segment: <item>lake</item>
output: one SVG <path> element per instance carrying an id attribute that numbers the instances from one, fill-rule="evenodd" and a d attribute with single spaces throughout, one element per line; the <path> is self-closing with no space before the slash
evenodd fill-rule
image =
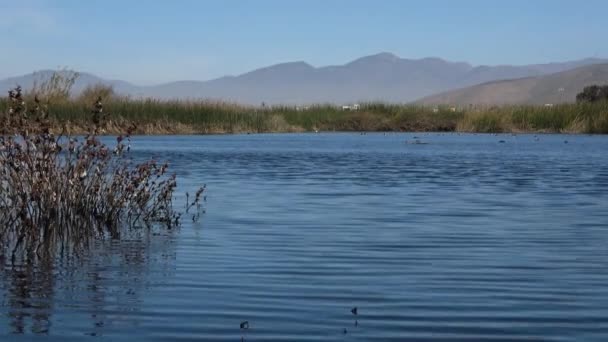
<path id="1" fill-rule="evenodd" d="M 58 256 L 43 265 L 4 267 L 0 284 L 0 341 L 30 341 L 33 334 L 45 341 L 79 341 L 87 335 L 110 341 L 431 341 L 461 340 L 608 341 L 608 136 L 560 135 L 505 135 L 414 133 L 322 133 L 302 134 L 148 137 L 134 137 L 133 152 L 136 157 L 169 160 L 183 193 L 207 183 L 206 212 L 196 224 L 186 218 L 182 229 L 135 236 L 118 241 L 100 241 L 80 256 Z M 249 329 L 239 329 L 242 321 L 249 321 Z"/>

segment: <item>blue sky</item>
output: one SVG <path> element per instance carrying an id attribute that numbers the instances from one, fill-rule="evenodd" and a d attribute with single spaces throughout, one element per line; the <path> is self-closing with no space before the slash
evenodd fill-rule
<path id="1" fill-rule="evenodd" d="M 279 62 L 303 60 L 315 66 L 341 64 L 362 56 L 387 51 L 405 58 L 439 57 L 454 61 L 465 61 L 475 64 L 522 64 L 569 60 L 587 57 L 608 57 L 608 25 L 606 21 L 608 1 L 600 0 L 569 1 L 551 0 L 504 1 L 482 0 L 425 1 L 389 0 L 266 0 L 168 1 L 104 0 L 94 1 L 72 0 L 0 0 L 0 77 L 14 76 L 41 69 L 62 66 L 94 73 L 103 77 L 122 79 L 141 84 L 148 84 L 187 79 L 204 80 L 230 74 L 237 74 Z"/>

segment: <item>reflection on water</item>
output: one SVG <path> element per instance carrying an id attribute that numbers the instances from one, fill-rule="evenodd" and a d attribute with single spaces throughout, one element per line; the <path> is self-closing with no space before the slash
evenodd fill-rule
<path id="1" fill-rule="evenodd" d="M 13 263 L 2 259 L 4 267 L 0 272 L 2 280 L 0 288 L 4 290 L 1 304 L 11 334 L 49 334 L 53 332 L 52 319 L 54 309 L 77 311 L 83 334 L 94 336 L 103 335 L 104 328 L 109 323 L 106 313 L 109 307 L 115 314 L 127 316 L 140 309 L 141 297 L 152 270 L 163 270 L 155 275 L 170 276 L 175 262 L 175 231 L 156 232 L 143 230 L 123 235 L 121 239 L 109 239 L 92 241 L 85 250 L 50 248 L 41 248 L 37 253 L 30 253 Z"/>
<path id="2" fill-rule="evenodd" d="M 0 284 L 0 341 L 29 341 L 32 334 L 45 335 L 49 341 L 79 341 L 83 335 L 94 335 L 108 341 L 240 341 L 242 336 L 248 341 L 451 341 L 607 341 L 608 333 L 608 136 L 502 135 L 415 134 L 424 144 L 407 144 L 414 134 L 294 134 L 167 137 L 136 137 L 133 151 L 143 158 L 169 159 L 183 191 L 208 184 L 206 213 L 197 225 L 187 221 L 180 231 L 103 241 L 81 254 L 68 253 L 10 267 L 5 259 Z M 249 329 L 239 327 L 247 320 Z"/>
<path id="3" fill-rule="evenodd" d="M 2 277 L 9 294 L 7 299 L 8 315 L 10 318 L 10 326 L 13 333 L 25 333 L 26 321 L 31 317 L 31 331 L 34 333 L 48 333 L 50 326 L 49 316 L 51 309 L 51 304 L 54 285 L 52 277 L 53 267 L 53 258 L 48 255 L 48 253 L 44 253 L 41 257 L 45 259 L 40 262 L 39 269 L 44 269 L 44 271 L 35 270 L 33 265 L 18 265 L 2 272 Z"/>

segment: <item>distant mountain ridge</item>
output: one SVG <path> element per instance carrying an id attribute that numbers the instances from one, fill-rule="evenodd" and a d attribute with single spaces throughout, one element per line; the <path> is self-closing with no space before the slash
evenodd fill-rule
<path id="1" fill-rule="evenodd" d="M 271 104 L 349 103 L 356 102 L 379 101 L 400 103 L 409 102 L 435 94 L 497 80 L 544 76 L 594 64 L 608 63 L 608 60 L 591 58 L 576 61 L 518 66 L 505 65 L 493 66 L 474 66 L 465 62 L 452 62 L 434 57 L 415 59 L 401 58 L 393 54 L 386 52 L 359 58 L 343 65 L 315 67 L 305 62 L 291 62 L 278 64 L 258 69 L 236 76 L 229 76 L 206 81 L 180 81 L 150 86 L 139 86 L 122 80 L 108 80 L 83 72 L 73 88 L 76 94 L 88 85 L 98 83 L 112 85 L 118 93 L 138 97 L 197 99 L 202 98 L 257 105 L 263 102 Z M 31 88 L 34 81 L 33 73 L 21 76 L 0 80 L 0 91 L 4 92 L 18 83 L 26 89 Z M 50 69 L 42 73 L 52 73 Z"/>
<path id="2" fill-rule="evenodd" d="M 546 75 L 507 80 L 494 81 L 459 89 L 449 91 L 423 98 L 418 103 L 430 105 L 435 104 L 466 105 L 470 104 L 485 105 L 528 104 L 553 104 L 575 102 L 576 96 L 586 86 L 594 84 L 608 84 L 608 63 L 583 66 L 573 69 Z"/>

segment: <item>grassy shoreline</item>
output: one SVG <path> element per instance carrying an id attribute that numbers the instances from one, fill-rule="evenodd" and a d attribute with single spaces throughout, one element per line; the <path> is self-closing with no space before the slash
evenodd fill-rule
<path id="1" fill-rule="evenodd" d="M 104 110 L 107 116 L 106 134 L 121 134 L 134 121 L 138 129 L 133 133 L 142 135 L 197 134 L 271 133 L 319 131 L 416 132 L 430 132 L 525 133 L 583 133 L 608 134 L 608 102 L 568 104 L 549 106 L 506 106 L 457 108 L 445 106 L 432 107 L 428 106 L 375 103 L 362 104 L 357 111 L 346 111 L 334 105 L 318 105 L 302 108 L 284 106 L 254 107 L 207 101 L 184 101 L 134 100 L 120 98 L 104 101 Z M 84 133 L 90 119 L 90 104 L 77 100 L 68 100 L 48 105 L 48 110 L 53 123 L 53 129 L 59 131 L 65 125 L 72 134 Z M 7 109 L 7 98 L 0 98 L 0 113 Z"/>

